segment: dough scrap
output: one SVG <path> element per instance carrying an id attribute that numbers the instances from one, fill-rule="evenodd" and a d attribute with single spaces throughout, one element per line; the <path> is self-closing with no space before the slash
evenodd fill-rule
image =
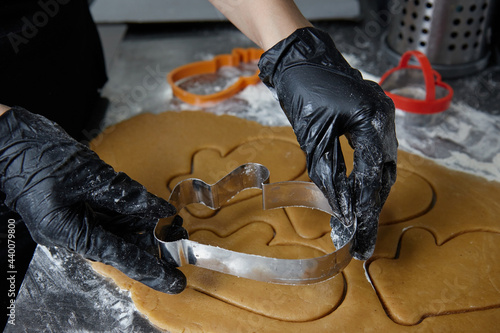
<path id="1" fill-rule="evenodd" d="M 433 235 L 424 229 L 413 228 L 402 234 L 400 255 L 393 259 L 379 259 L 372 262 L 369 266 L 369 275 L 388 310 L 389 314 L 393 320 L 404 325 L 415 325 L 425 317 L 467 311 L 474 311 L 499 306 L 500 274 L 500 268 L 498 264 L 500 257 L 500 234 L 485 232 L 469 232 L 456 236 L 440 246 L 437 246 Z M 416 290 L 418 297 L 414 297 Z"/>
<path id="2" fill-rule="evenodd" d="M 189 266 L 180 268 L 188 277 L 188 288 L 179 295 L 169 295 L 157 292 L 129 278 L 114 268 L 97 263 L 93 265 L 97 271 L 112 278 L 120 288 L 128 289 L 136 306 L 154 325 L 170 331 L 237 332 L 315 332 L 378 331 L 400 332 L 425 331 L 469 331 L 494 332 L 500 325 L 500 290 L 498 286 L 498 265 L 500 252 L 498 248 L 500 204 L 498 200 L 500 184 L 443 168 L 428 160 L 400 151 L 398 179 L 382 212 L 377 246 L 374 256 L 365 264 L 354 259 L 342 274 L 321 283 L 303 286 L 287 286 L 264 283 L 230 276 Z M 296 141 L 293 131 L 287 127 L 267 127 L 231 116 L 218 116 L 202 112 L 166 112 L 158 115 L 143 114 L 110 128 L 92 142 L 92 147 L 102 159 L 140 182 L 157 195 L 168 198 L 170 189 L 182 178 L 196 177 L 212 183 L 237 166 L 247 162 L 263 163 L 271 170 L 271 182 L 283 180 L 308 180 L 305 168 L 305 158 Z M 332 251 L 328 216 L 302 209 L 262 211 L 258 192 L 250 192 L 236 198 L 217 213 L 191 207 L 182 214 L 192 239 L 240 251 L 278 257 L 308 257 Z M 446 303 L 444 308 L 432 307 L 433 298 L 446 281 L 457 282 L 459 289 L 464 286 L 464 274 L 473 275 L 476 290 L 462 289 L 465 297 L 458 302 Z M 346 163 L 352 163 L 352 150 L 343 142 Z M 459 265 L 469 262 L 474 265 L 462 271 Z M 451 270 L 437 270 L 445 261 Z M 482 246 L 466 247 L 472 239 Z M 407 289 L 403 285 L 410 278 L 413 286 Z M 434 279 L 439 282 L 434 289 L 429 286 Z M 397 303 L 404 298 L 407 303 Z"/>

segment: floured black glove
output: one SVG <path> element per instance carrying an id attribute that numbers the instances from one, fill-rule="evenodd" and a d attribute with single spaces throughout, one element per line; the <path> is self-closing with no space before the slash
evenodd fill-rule
<path id="1" fill-rule="evenodd" d="M 141 185 L 123 173 L 117 173 L 93 152 L 67 135 L 59 126 L 42 117 L 15 106 L 0 117 L 0 190 L 6 194 L 5 204 L 22 217 L 35 241 L 41 245 L 61 247 L 80 254 L 85 258 L 114 266 L 133 279 L 161 292 L 178 293 L 185 289 L 186 277 L 171 264 L 159 260 L 154 254 L 153 228 L 157 219 L 175 214 L 175 209 L 168 202 L 151 194 Z"/>
<path id="2" fill-rule="evenodd" d="M 331 220 L 333 241 L 337 247 L 339 242 L 337 230 L 342 230 L 342 224 L 357 218 L 357 229 L 352 250 L 353 257 L 364 261 L 372 255 L 375 245 L 380 211 L 396 178 L 397 141 L 395 133 L 395 124 L 394 105 L 379 86 L 374 82 L 364 80 L 359 72 L 351 67 L 336 48 L 334 43 L 328 34 L 313 28 L 304 28 L 298 30 L 263 54 L 259 63 L 261 79 L 276 95 L 291 124 L 300 145 L 306 154 L 309 176 L 328 198 L 332 206 L 340 207 L 342 217 Z M 341 135 L 346 135 L 354 151 L 354 170 L 347 178 L 345 165 L 339 141 Z"/>

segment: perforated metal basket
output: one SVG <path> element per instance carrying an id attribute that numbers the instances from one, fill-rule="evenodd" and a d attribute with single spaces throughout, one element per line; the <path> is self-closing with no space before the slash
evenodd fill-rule
<path id="1" fill-rule="evenodd" d="M 434 69 L 438 70 L 444 78 L 452 78 L 474 73 L 486 67 L 489 58 L 491 38 L 491 23 L 497 0 L 399 0 L 401 9 L 393 18 L 389 27 L 386 40 L 388 51 L 398 58 L 405 52 L 409 50 L 417 50 L 423 52 L 429 59 Z"/>

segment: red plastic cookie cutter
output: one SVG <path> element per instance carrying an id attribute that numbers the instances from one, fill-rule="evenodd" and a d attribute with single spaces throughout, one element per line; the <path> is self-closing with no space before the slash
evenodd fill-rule
<path id="1" fill-rule="evenodd" d="M 168 73 L 167 80 L 172 88 L 174 95 L 186 103 L 198 106 L 205 106 L 208 104 L 213 104 L 218 103 L 234 95 L 248 86 L 258 83 L 260 80 L 258 76 L 258 69 L 253 76 L 242 76 L 233 84 L 226 89 L 217 93 L 202 95 L 191 93 L 183 89 L 176 84 L 178 81 L 192 76 L 215 73 L 223 66 L 229 66 L 236 67 L 243 63 L 259 60 L 264 50 L 253 48 L 244 49 L 242 48 L 236 48 L 229 54 L 216 55 L 212 60 L 195 62 L 181 66 Z"/>
<path id="2" fill-rule="evenodd" d="M 381 78 L 379 83 L 387 95 L 392 99 L 395 104 L 396 108 L 412 113 L 423 114 L 434 114 L 444 111 L 449 108 L 453 94 L 453 89 L 447 84 L 441 80 L 441 76 L 437 71 L 433 70 L 427 57 L 422 53 L 414 49 L 403 54 L 397 67 L 393 68 L 385 73 Z M 403 87 L 410 87 L 418 81 L 425 84 L 425 99 L 418 99 L 402 95 L 394 92 Z M 414 56 L 421 66 L 409 65 L 409 61 Z M 415 71 L 420 72 L 420 77 L 416 79 Z"/>

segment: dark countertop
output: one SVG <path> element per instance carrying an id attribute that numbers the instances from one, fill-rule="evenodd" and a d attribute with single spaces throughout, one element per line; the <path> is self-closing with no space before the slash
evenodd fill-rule
<path id="1" fill-rule="evenodd" d="M 68 253 L 61 249 L 48 249 L 38 246 L 16 302 L 16 326 L 8 325 L 5 332 L 28 332 L 37 331 L 52 332 L 85 331 L 100 332 L 153 332 L 157 331 L 138 313 L 127 294 L 120 290 L 110 281 L 93 272 L 88 263 L 79 256 Z M 118 122 L 143 112 L 159 112 L 192 108 L 175 99 L 164 78 L 171 69 L 186 63 L 209 58 L 215 54 L 228 53 L 235 47 L 254 47 L 253 43 L 227 23 L 212 23 L 204 25 L 165 25 L 131 26 L 109 70 L 110 79 L 102 94 L 111 101 L 106 115 L 100 126 L 95 129 L 96 133 Z M 498 140 L 500 136 L 500 79 L 499 68 L 493 60 L 488 69 L 471 76 L 448 81 L 455 89 L 454 106 L 448 113 L 448 119 L 430 129 L 419 127 L 415 128 L 405 124 L 403 114 L 398 117 L 398 133 L 402 147 L 428 157 L 449 159 L 453 157 L 452 151 L 467 157 L 467 163 L 479 160 L 481 166 L 497 175 L 498 169 L 495 164 L 500 156 Z M 317 26 L 329 32 L 339 48 L 353 65 L 376 79 L 394 65 L 383 49 L 383 30 L 362 42 L 358 34 L 366 28 L 365 22 L 318 22 Z M 208 112 L 234 114 L 237 108 L 237 115 L 271 125 L 288 125 L 278 106 L 266 93 L 257 90 L 253 95 L 237 97 Z M 254 96 L 262 96 L 263 102 L 256 107 L 252 106 Z M 483 147 L 497 144 L 487 152 L 478 153 Z M 444 150 L 433 149 L 440 143 Z M 442 136 L 442 131 L 448 131 L 450 136 Z M 468 165 L 460 164 L 461 169 L 467 169 Z M 470 109 L 472 116 L 464 115 Z M 150 85 L 143 85 L 146 78 Z M 470 171 L 477 167 L 473 164 Z"/>

